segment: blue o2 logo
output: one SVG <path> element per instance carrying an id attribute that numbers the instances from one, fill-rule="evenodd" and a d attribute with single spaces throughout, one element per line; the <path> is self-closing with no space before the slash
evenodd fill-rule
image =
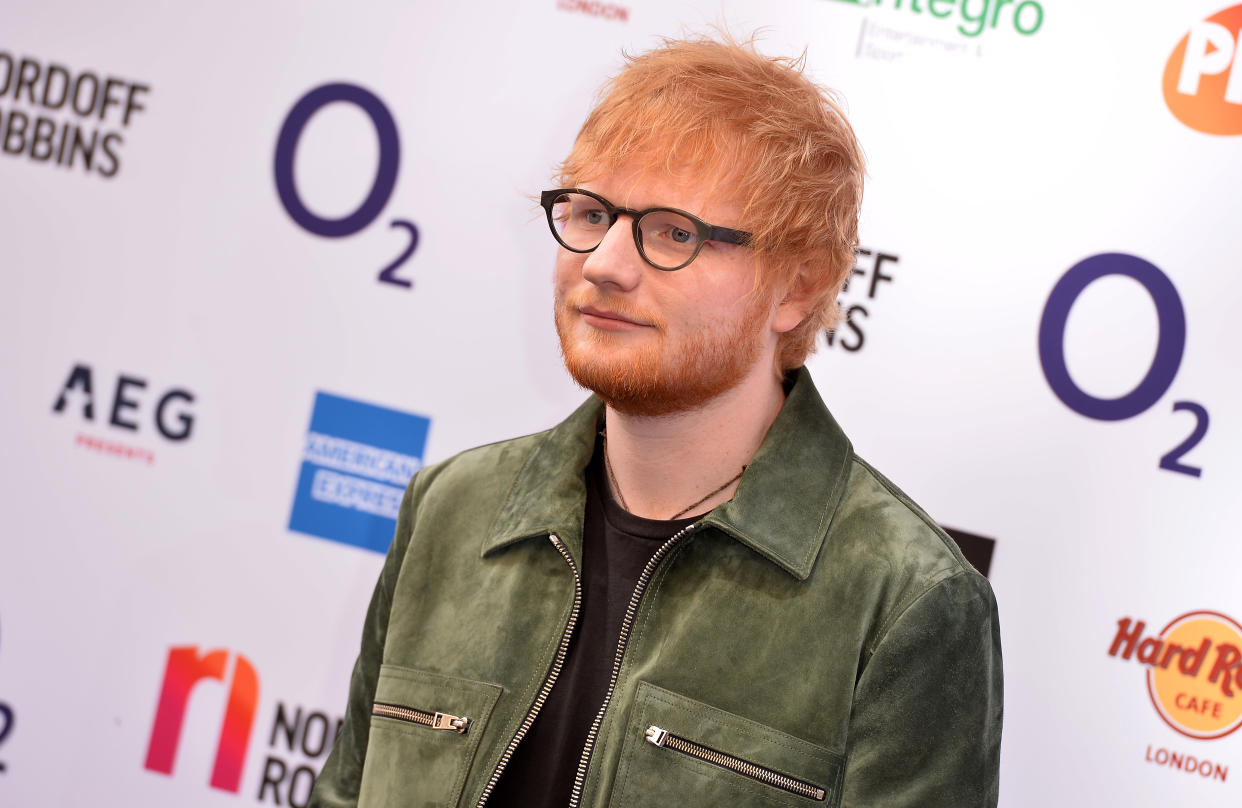
<path id="1" fill-rule="evenodd" d="M 393 193 L 400 163 L 400 141 L 394 119 L 381 99 L 365 88 L 348 83 L 330 83 L 312 89 L 296 102 L 283 123 L 277 141 L 274 162 L 275 184 L 281 203 L 291 218 L 306 231 L 323 237 L 338 238 L 355 234 L 377 219 Z M 354 104 L 368 116 L 379 138 L 379 158 L 376 173 L 369 192 L 361 204 L 348 215 L 333 219 L 317 216 L 303 203 L 294 179 L 294 157 L 301 136 L 310 119 L 326 105 L 339 102 Z M 406 231 L 408 242 L 402 253 L 379 271 L 378 281 L 408 288 L 413 285 L 412 280 L 398 276 L 397 271 L 413 254 L 418 244 L 419 234 L 417 227 L 410 221 L 398 219 L 391 222 L 390 227 Z"/>
<path id="2" fill-rule="evenodd" d="M 1102 253 L 1083 260 L 1069 269 L 1052 289 L 1042 315 L 1039 332 L 1039 353 L 1044 374 L 1052 390 L 1066 406 L 1085 417 L 1105 421 L 1117 421 L 1132 418 L 1150 409 L 1170 389 L 1180 367 L 1186 343 L 1186 315 L 1180 296 L 1168 276 L 1153 264 L 1135 256 L 1122 253 Z M 1142 285 L 1154 301 L 1158 319 L 1159 333 L 1155 355 L 1145 375 L 1135 388 L 1120 397 L 1108 399 L 1095 397 L 1082 390 L 1070 376 L 1065 358 L 1064 335 L 1071 309 L 1083 291 L 1095 281 L 1110 275 L 1128 276 Z M 1179 401 L 1173 404 L 1173 412 L 1188 411 L 1196 418 L 1196 425 L 1189 436 L 1160 459 L 1159 468 L 1199 477 L 1202 469 L 1181 463 L 1181 458 L 1202 440 L 1208 430 L 1209 416 L 1203 405 L 1188 401 Z"/>

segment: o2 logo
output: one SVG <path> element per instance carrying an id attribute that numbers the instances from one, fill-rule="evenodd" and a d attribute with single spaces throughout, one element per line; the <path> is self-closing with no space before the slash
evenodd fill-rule
<path id="1" fill-rule="evenodd" d="M 1039 332 L 1039 353 L 1044 374 L 1052 390 L 1066 406 L 1083 416 L 1102 421 L 1117 421 L 1132 418 L 1150 409 L 1171 386 L 1180 367 L 1186 340 L 1186 317 L 1180 296 L 1170 279 L 1158 267 L 1138 257 L 1122 253 L 1104 253 L 1087 258 L 1070 268 L 1054 286 L 1043 311 Z M 1070 376 L 1065 358 L 1064 336 L 1070 310 L 1081 294 L 1092 282 L 1109 275 L 1121 275 L 1134 279 L 1144 287 L 1154 301 L 1158 317 L 1159 333 L 1155 355 L 1146 375 L 1132 391 L 1117 398 L 1107 399 L 1095 397 L 1082 390 Z M 1190 436 L 1159 459 L 1159 468 L 1199 478 L 1202 469 L 1182 463 L 1181 459 L 1202 440 L 1208 431 L 1209 419 L 1207 409 L 1192 401 L 1176 401 L 1172 411 L 1189 411 L 1197 421 Z"/>
<path id="2" fill-rule="evenodd" d="M 277 192 L 286 212 L 304 230 L 323 237 L 338 238 L 353 235 L 368 226 L 379 216 L 394 191 L 400 160 L 400 142 L 394 119 L 381 99 L 365 88 L 348 83 L 329 83 L 311 90 L 298 100 L 288 114 L 278 136 L 274 161 L 274 173 Z M 308 209 L 301 199 L 294 179 L 294 156 L 303 131 L 310 119 L 326 105 L 338 102 L 354 104 L 369 117 L 379 138 L 379 157 L 377 171 L 368 195 L 354 211 L 342 217 L 333 219 L 321 217 Z M 415 251 L 419 241 L 419 231 L 411 221 L 395 218 L 389 227 L 406 231 L 408 242 L 403 251 L 379 272 L 378 281 L 406 288 L 412 287 L 413 281 L 396 273 Z"/>

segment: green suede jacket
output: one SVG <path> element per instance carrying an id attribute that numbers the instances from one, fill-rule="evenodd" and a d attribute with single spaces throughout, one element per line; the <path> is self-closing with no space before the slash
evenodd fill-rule
<path id="1" fill-rule="evenodd" d="M 643 574 L 624 631 L 612 690 L 582 758 L 573 804 L 584 806 L 859 806 L 964 808 L 996 805 L 1002 706 L 1001 654 L 995 602 L 988 581 L 971 568 L 952 541 L 903 493 L 858 457 L 825 406 L 805 369 L 800 371 L 782 409 L 732 498 L 664 545 Z M 482 805 L 556 679 L 578 614 L 585 476 L 603 407 L 593 397 L 560 425 L 546 432 L 478 448 L 418 472 L 405 493 L 395 536 L 368 611 L 343 729 L 313 791 L 312 806 L 475 806 Z"/>

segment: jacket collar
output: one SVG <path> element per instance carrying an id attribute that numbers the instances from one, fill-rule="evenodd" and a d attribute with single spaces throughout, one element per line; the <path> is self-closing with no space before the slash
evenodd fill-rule
<path id="1" fill-rule="evenodd" d="M 825 406 L 805 367 L 793 373 L 793 384 L 783 406 L 754 458 L 745 470 L 733 499 L 715 508 L 700 523 L 717 528 L 803 581 L 809 576 L 844 490 L 853 453 L 850 443 Z M 484 555 L 523 539 L 556 533 L 577 560 L 581 560 L 582 522 L 585 503 L 584 472 L 591 458 L 603 408 L 601 400 L 592 396 L 561 424 L 546 432 L 513 484 L 494 521 L 482 549 Z"/>

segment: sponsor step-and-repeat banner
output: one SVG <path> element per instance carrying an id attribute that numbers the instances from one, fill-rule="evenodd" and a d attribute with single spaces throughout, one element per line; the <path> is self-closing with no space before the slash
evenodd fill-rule
<path id="1" fill-rule="evenodd" d="M 774 55 L 804 55 L 808 75 L 840 93 L 868 157 L 868 180 L 855 266 L 839 302 L 848 319 L 821 338 L 808 367 L 857 450 L 926 507 L 992 582 L 1000 605 L 1006 679 L 1001 805 L 1237 806 L 1242 800 L 1242 552 L 1232 514 L 1242 486 L 1242 389 L 1235 315 L 1242 301 L 1242 229 L 1231 223 L 1242 199 L 1242 4 L 1213 0 L 1139 6 L 1047 0 L 758 0 L 414 4 L 385 0 L 356 8 L 231 2 L 192 8 L 137 1 L 121 12 L 77 0 L 17 1 L 0 10 L 0 261 L 9 290 L 0 297 L 4 533 L 0 558 L 0 805 L 303 805 L 339 730 L 363 617 L 410 476 L 462 449 L 552 426 L 583 399 L 561 367 L 550 315 L 554 243 L 536 203 L 606 77 L 661 37 L 725 27 Z"/>

